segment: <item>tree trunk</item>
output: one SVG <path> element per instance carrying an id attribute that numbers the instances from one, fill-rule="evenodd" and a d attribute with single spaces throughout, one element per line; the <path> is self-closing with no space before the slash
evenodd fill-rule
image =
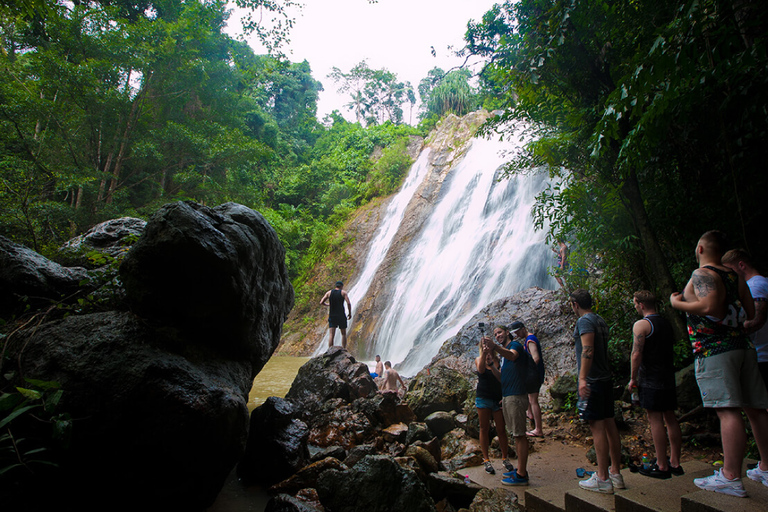
<path id="1" fill-rule="evenodd" d="M 649 278 L 652 286 L 657 291 L 660 302 L 666 302 L 670 294 L 679 289 L 675 284 L 665 258 L 649 220 L 645 207 L 636 173 L 632 170 L 622 184 L 622 191 L 628 202 L 629 208 L 644 249 Z M 666 316 L 672 324 L 677 339 L 687 338 L 687 327 L 681 315 L 674 313 Z"/>

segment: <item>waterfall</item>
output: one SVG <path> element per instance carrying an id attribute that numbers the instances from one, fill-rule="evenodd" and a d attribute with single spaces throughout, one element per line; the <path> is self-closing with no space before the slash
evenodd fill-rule
<path id="1" fill-rule="evenodd" d="M 402 186 L 389 204 L 379 227 L 370 245 L 361 274 L 356 280 L 355 284 L 348 291 L 352 305 L 353 318 L 358 301 L 354 300 L 365 295 L 377 270 L 382 262 L 391 243 L 397 232 L 408 204 L 429 170 L 429 162 L 430 148 L 425 148 L 419 155 L 418 159 L 412 166 Z M 312 355 L 317 356 L 323 353 L 327 348 L 329 335 L 327 330 L 321 342 Z"/>
<path id="2" fill-rule="evenodd" d="M 413 375 L 432 359 L 444 341 L 453 335 L 481 309 L 493 301 L 532 286 L 555 288 L 558 284 L 547 274 L 547 267 L 554 264 L 554 254 L 544 242 L 544 232 L 534 232 L 531 210 L 536 194 L 542 190 L 547 179 L 544 173 L 532 173 L 499 180 L 499 169 L 508 158 L 508 152 L 523 144 L 520 140 L 503 141 L 475 138 L 463 159 L 449 171 L 440 189 L 439 197 L 419 233 L 410 243 L 405 256 L 397 263 L 396 270 L 386 278 L 394 290 L 389 303 L 379 318 L 373 339 L 375 353 L 397 365 L 402 375 Z M 429 170 L 426 156 L 422 154 L 412 168 L 405 184 L 390 205 L 372 245 L 360 277 L 349 292 L 353 305 L 365 295 L 376 271 L 382 262 L 401 222 L 407 204 Z M 327 334 L 317 352 L 325 351 Z"/>

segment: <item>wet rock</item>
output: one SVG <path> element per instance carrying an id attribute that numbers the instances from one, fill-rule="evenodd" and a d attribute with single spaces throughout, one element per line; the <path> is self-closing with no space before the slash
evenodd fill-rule
<path id="1" fill-rule="evenodd" d="M 63 300 L 67 303 L 74 303 L 79 298 L 83 297 L 96 287 L 91 275 L 85 268 L 77 267 L 72 268 L 64 267 L 21 245 L 15 243 L 0 235 L 0 317 L 6 318 L 23 313 L 27 307 L 32 310 L 50 306 L 54 303 Z"/>
<path id="2" fill-rule="evenodd" d="M 365 414 L 358 412 L 349 404 L 344 404 L 329 408 L 324 407 L 322 412 L 309 419 L 310 425 L 310 432 L 307 442 L 318 447 L 339 446 L 346 450 L 356 445 L 368 442 L 375 435 L 376 427 Z M 330 402 L 338 403 L 337 399 Z"/>
<path id="3" fill-rule="evenodd" d="M 409 430 L 409 426 L 403 423 L 391 425 L 381 431 L 384 438 L 386 442 L 397 442 L 404 443 L 406 439 Z"/>
<path id="4" fill-rule="evenodd" d="M 501 487 L 490 489 L 483 489 L 478 492 L 469 508 L 469 512 L 522 512 L 524 509 L 520 507 L 518 497 L 514 491 Z"/>
<path id="5" fill-rule="evenodd" d="M 417 441 L 427 442 L 433 438 L 434 436 L 432 432 L 426 423 L 418 422 L 412 422 L 408 424 L 407 435 L 405 441 L 406 445 L 410 445 Z"/>
<path id="6" fill-rule="evenodd" d="M 432 456 L 438 463 L 441 461 L 441 451 L 440 442 L 436 437 L 427 442 L 417 441 L 413 442 L 412 446 L 416 446 L 421 447 L 428 451 Z"/>
<path id="7" fill-rule="evenodd" d="M 310 488 L 315 488 L 319 476 L 325 471 L 330 469 L 341 470 L 347 469 L 347 466 L 334 457 L 329 457 L 304 467 L 295 474 L 269 488 L 269 494 L 283 494 L 296 495 L 301 489 Z"/>
<path id="8" fill-rule="evenodd" d="M 471 387 L 465 376 L 453 369 L 440 366 L 432 368 L 430 372 L 422 371 L 409 383 L 409 391 L 405 399 L 420 421 L 434 412 L 439 411 L 449 412 L 461 409 L 470 391 Z"/>
<path id="9" fill-rule="evenodd" d="M 425 473 L 436 473 L 439 469 L 438 462 L 429 451 L 422 447 L 413 445 L 407 448 L 405 453 L 406 457 L 410 457 L 414 458 Z"/>
<path id="10" fill-rule="evenodd" d="M 409 423 L 416 420 L 413 412 L 407 404 L 401 403 L 396 393 L 376 393 L 370 397 L 357 399 L 353 403 L 354 410 L 365 413 L 373 422 L 383 426 L 387 426 L 396 423 Z"/>
<path id="11" fill-rule="evenodd" d="M 372 397 L 376 390 L 376 386 L 365 364 L 357 362 L 346 349 L 336 346 L 330 349 L 322 355 L 311 359 L 301 367 L 286 397 L 300 406 L 304 419 L 309 419 L 330 399 L 335 398 L 340 399 L 348 403 L 360 398 Z"/>
<path id="12" fill-rule="evenodd" d="M 455 429 L 443 437 L 441 441 L 441 455 L 443 467 L 450 471 L 482 464 L 482 458 L 479 441 L 469 437 L 462 429 Z"/>
<path id="13" fill-rule="evenodd" d="M 352 468 L 343 471 L 331 470 L 323 472 L 319 478 L 317 490 L 322 504 L 335 512 L 390 512 L 396 510 L 400 512 L 435 512 L 435 505 L 426 488 L 413 471 L 401 467 L 393 458 L 386 456 L 367 456 Z"/>
<path id="14" fill-rule="evenodd" d="M 440 438 L 447 433 L 455 428 L 454 415 L 448 412 L 442 411 L 436 411 L 425 418 L 425 422 L 431 431 Z"/>
<path id="15" fill-rule="evenodd" d="M 353 447 L 349 451 L 347 457 L 343 462 L 344 462 L 346 466 L 351 467 L 368 455 L 374 455 L 376 452 L 376 447 L 372 444 L 364 444 Z"/>
<path id="16" fill-rule="evenodd" d="M 108 256 L 113 259 L 122 259 L 128 251 L 144 232 L 147 222 L 142 219 L 126 217 L 106 221 L 96 225 L 85 233 L 70 240 L 62 246 L 59 250 L 65 260 L 70 264 L 88 267 L 97 267 L 109 261 L 102 262 L 88 257 L 89 253 L 94 251 Z"/>
<path id="17" fill-rule="evenodd" d="M 322 507 L 293 496 L 285 494 L 280 494 L 270 499 L 263 512 L 324 512 L 325 509 Z"/>
<path id="18" fill-rule="evenodd" d="M 269 484 L 281 481 L 294 474 L 306 464 L 308 457 L 306 446 L 309 430 L 304 422 L 296 418 L 297 412 L 295 406 L 289 401 L 276 397 L 270 397 L 251 413 L 249 436 L 245 453 L 237 468 L 238 476 L 249 482 L 265 482 Z"/>
<path id="19" fill-rule="evenodd" d="M 440 473 L 432 473 L 427 476 L 429 491 L 435 501 L 446 499 L 456 508 L 466 508 L 470 506 L 478 492 L 485 488 L 473 482 L 465 483 L 464 480 Z"/>
<path id="20" fill-rule="evenodd" d="M 312 445 L 308 445 L 308 449 L 310 456 L 310 462 L 316 462 L 322 460 L 328 457 L 332 457 L 340 461 L 344 461 L 347 456 L 346 450 L 340 446 L 330 446 L 323 448 L 313 447 Z"/>

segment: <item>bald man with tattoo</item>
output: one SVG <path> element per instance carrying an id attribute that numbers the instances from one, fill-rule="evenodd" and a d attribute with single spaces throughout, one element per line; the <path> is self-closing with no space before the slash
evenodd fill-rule
<path id="1" fill-rule="evenodd" d="M 617 489 L 624 489 L 625 485 L 621 473 L 621 443 L 614 417 L 614 405 L 612 379 L 608 355 L 609 329 L 603 318 L 592 311 L 592 297 L 586 289 L 576 289 L 570 295 L 571 307 L 578 317 L 574 333 L 578 371 L 578 406 L 581 419 L 589 423 L 593 438 L 598 467 L 597 471 L 589 478 L 579 482 L 580 488 L 595 492 L 611 494 Z"/>
<path id="2" fill-rule="evenodd" d="M 710 477 L 694 479 L 694 484 L 703 489 L 740 497 L 748 496 L 741 480 L 742 465 L 746 450 L 747 436 L 741 412 L 745 412 L 750 422 L 761 460 L 758 467 L 747 471 L 747 476 L 768 486 L 768 394 L 759 373 L 756 353 L 744 329 L 743 311 L 748 321 L 755 317 L 754 302 L 744 279 L 723 264 L 721 259 L 726 249 L 726 239 L 721 231 L 707 231 L 698 241 L 695 252 L 698 265 L 682 293 L 673 293 L 670 298 L 671 306 L 687 314 L 689 336 L 692 344 L 696 377 L 704 407 L 715 409 L 719 419 L 723 452 L 723 468 Z"/>

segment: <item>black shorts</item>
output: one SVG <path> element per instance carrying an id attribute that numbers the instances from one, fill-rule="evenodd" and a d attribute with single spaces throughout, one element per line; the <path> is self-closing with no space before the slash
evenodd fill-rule
<path id="1" fill-rule="evenodd" d="M 666 411 L 675 410 L 677 407 L 676 392 L 674 388 L 670 389 L 656 389 L 639 387 L 638 390 L 641 407 L 647 410 L 662 412 Z"/>
<path id="2" fill-rule="evenodd" d="M 334 328 L 347 329 L 347 320 L 346 316 L 340 315 L 338 316 L 330 316 L 328 320 L 329 322 L 329 328 Z"/>
<path id="3" fill-rule="evenodd" d="M 767 390 L 768 388 L 768 362 L 758 362 L 758 368 L 759 370 L 766 387 Z"/>
<path id="4" fill-rule="evenodd" d="M 588 383 L 590 390 L 590 396 L 585 400 L 579 397 L 578 406 L 580 419 L 584 421 L 594 421 L 606 419 L 614 417 L 614 411 L 613 388 L 611 380 Z"/>

